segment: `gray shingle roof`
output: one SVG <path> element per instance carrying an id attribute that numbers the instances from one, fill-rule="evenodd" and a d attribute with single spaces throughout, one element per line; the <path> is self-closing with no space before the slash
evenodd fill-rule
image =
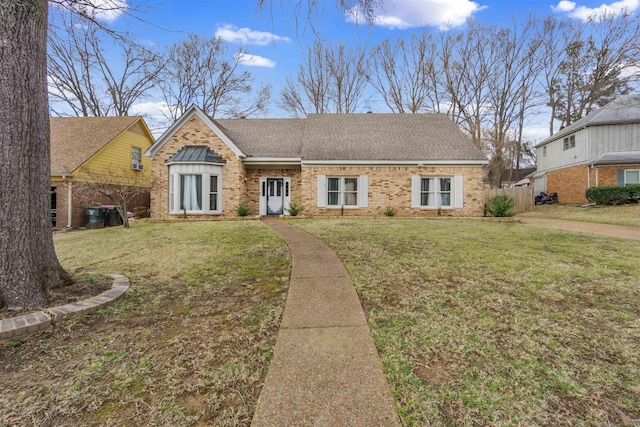
<path id="1" fill-rule="evenodd" d="M 304 160 L 486 160 L 486 158 L 445 114 L 313 114 L 308 117 L 302 152 Z"/>
<path id="2" fill-rule="evenodd" d="M 313 114 L 304 119 L 221 119 L 215 121 L 222 131 L 245 153 L 251 157 L 272 157 L 289 158 L 300 157 L 304 160 L 403 160 L 407 161 L 416 160 L 472 160 L 487 161 L 485 157 L 445 114 Z"/>
<path id="3" fill-rule="evenodd" d="M 555 133 L 535 146 L 539 147 L 578 130 L 584 127 L 593 126 L 615 124 L 636 123 L 640 122 L 640 94 L 621 96 L 600 108 L 594 111 L 567 127 Z"/>
<path id="4" fill-rule="evenodd" d="M 184 146 L 180 151 L 170 158 L 165 161 L 165 163 L 207 163 L 211 163 L 222 164 L 227 162 L 223 158 L 213 151 L 207 146 Z"/>
<path id="5" fill-rule="evenodd" d="M 289 158 L 301 158 L 302 141 L 306 119 L 218 119 L 213 120 L 227 136 L 245 153 L 249 156 L 256 157 Z"/>
<path id="6" fill-rule="evenodd" d="M 595 158 L 591 163 L 595 165 L 604 165 L 611 164 L 609 165 L 623 164 L 640 164 L 640 151 L 629 151 L 625 152 L 610 152 L 604 153 Z"/>

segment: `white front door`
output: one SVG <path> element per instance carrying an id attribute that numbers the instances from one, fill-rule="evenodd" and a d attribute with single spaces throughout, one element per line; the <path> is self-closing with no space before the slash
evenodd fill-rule
<path id="1" fill-rule="evenodd" d="M 284 179 L 280 178 L 268 178 L 266 183 L 267 187 L 267 215 L 279 215 L 283 214 L 284 201 L 285 197 L 284 192 Z"/>

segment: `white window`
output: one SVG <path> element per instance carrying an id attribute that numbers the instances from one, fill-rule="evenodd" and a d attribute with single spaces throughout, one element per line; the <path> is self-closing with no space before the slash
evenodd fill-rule
<path id="1" fill-rule="evenodd" d="M 210 178 L 209 201 L 209 211 L 218 211 L 218 175 L 211 175 Z"/>
<path id="2" fill-rule="evenodd" d="M 428 209 L 435 208 L 464 208 L 464 177 L 459 175 L 453 176 L 425 176 L 413 175 L 411 189 L 411 207 Z"/>
<path id="3" fill-rule="evenodd" d="M 571 135 L 571 136 L 564 138 L 563 143 L 563 150 L 565 151 L 571 149 L 575 147 L 575 135 Z"/>
<path id="4" fill-rule="evenodd" d="M 358 206 L 358 177 L 327 177 L 327 205 L 330 207 L 353 206 L 353 207 Z"/>
<path id="5" fill-rule="evenodd" d="M 420 207 L 452 207 L 452 177 L 422 177 L 420 181 Z"/>
<path id="6" fill-rule="evenodd" d="M 137 147 L 132 147 L 132 152 L 131 150 L 132 158 L 132 164 L 133 164 L 137 165 L 142 163 L 141 161 L 142 157 L 141 148 Z"/>
<path id="7" fill-rule="evenodd" d="M 637 170 L 625 170 L 624 172 L 625 180 L 625 184 L 640 184 L 640 169 L 635 169 Z"/>
<path id="8" fill-rule="evenodd" d="M 197 213 L 201 214 L 220 213 L 222 209 L 221 186 L 222 168 L 216 165 L 176 163 L 169 166 L 169 211 L 172 213 Z"/>

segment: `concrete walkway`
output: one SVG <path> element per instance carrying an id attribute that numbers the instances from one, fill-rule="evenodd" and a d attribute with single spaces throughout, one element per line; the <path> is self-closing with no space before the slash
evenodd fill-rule
<path id="1" fill-rule="evenodd" d="M 602 235 L 612 237 L 627 239 L 635 239 L 640 240 L 640 227 L 623 226 L 598 223 L 584 222 L 546 218 L 526 217 L 517 217 L 523 224 L 528 225 L 546 227 L 570 231 L 574 231 Z"/>
<path id="2" fill-rule="evenodd" d="M 333 251 L 319 240 L 302 231 L 279 220 L 266 220 L 265 224 L 280 234 L 288 242 L 292 255 L 292 269 L 288 297 L 273 356 L 251 425 L 256 426 L 400 426 L 391 393 L 358 297 L 346 270 Z"/>

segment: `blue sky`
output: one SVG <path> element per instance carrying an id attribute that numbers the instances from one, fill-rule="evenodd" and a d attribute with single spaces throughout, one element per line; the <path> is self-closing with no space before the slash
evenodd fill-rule
<path id="1" fill-rule="evenodd" d="M 424 26 L 434 28 L 460 28 L 470 17 L 482 23 L 499 25 L 510 21 L 512 15 L 523 17 L 532 12 L 541 17 L 552 13 L 564 19 L 586 19 L 589 15 L 605 11 L 616 12 L 623 8 L 632 11 L 640 10 L 640 0 L 605 1 L 601 0 L 551 0 L 386 0 L 384 8 L 377 9 L 378 23 L 372 26 L 363 25 L 336 9 L 334 0 L 321 1 L 324 5 L 313 18 L 313 30 L 305 20 L 305 11 L 301 15 L 302 22 L 296 23 L 292 6 L 297 0 L 273 0 L 272 10 L 256 11 L 256 0 L 156 0 L 142 17 L 154 25 L 139 23 L 123 17 L 109 17 L 114 28 L 130 30 L 142 41 L 161 49 L 193 33 L 209 36 L 217 35 L 224 38 L 232 51 L 242 47 L 255 56 L 243 64 L 253 75 L 256 88 L 262 83 L 269 83 L 273 86 L 271 106 L 265 116 L 272 117 L 287 116 L 276 105 L 281 85 L 286 76 L 295 73 L 306 49 L 313 40 L 314 32 L 322 38 L 334 43 L 343 41 L 349 45 L 373 45 L 387 37 L 409 37 L 410 33 Z M 156 110 L 158 100 L 151 97 L 133 109 L 132 114 L 149 114 Z M 379 112 L 385 112 L 384 107 L 380 104 Z M 533 127 L 530 135 L 535 138 Z M 116 0 L 125 4 L 127 0 Z"/>

